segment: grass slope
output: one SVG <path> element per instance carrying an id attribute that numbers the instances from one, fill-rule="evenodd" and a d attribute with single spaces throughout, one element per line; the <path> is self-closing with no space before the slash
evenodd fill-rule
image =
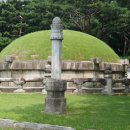
<path id="1" fill-rule="evenodd" d="M 130 96 L 113 96 L 91 95 L 66 95 L 67 99 L 67 113 L 63 115 L 53 115 L 41 114 L 41 111 L 45 110 L 44 109 L 44 105 L 45 96 L 38 94 L 0 94 L 0 105 L 1 103 L 0 112 L 0 118 L 8 118 L 20 121 L 34 122 L 57 125 L 68 126 L 75 128 L 77 129 L 75 130 L 85 130 L 89 129 L 100 130 L 130 130 Z"/>
<path id="2" fill-rule="evenodd" d="M 101 57 L 104 61 L 108 61 L 117 62 L 119 58 L 111 48 L 107 46 L 104 42 L 90 35 L 83 33 L 75 31 L 65 30 L 64 33 L 63 47 L 62 56 L 64 60 L 90 60 L 90 58 L 97 57 Z M 20 57 L 18 58 L 23 60 L 42 59 L 47 59 L 48 56 L 51 55 L 51 50 L 50 31 L 48 30 L 44 31 L 41 31 L 29 34 L 17 39 L 13 42 L 6 48 L 2 51 L 0 55 L 0 59 L 5 59 L 3 58 L 7 55 L 14 55 Z M 34 59 L 33 55 L 38 55 Z"/>

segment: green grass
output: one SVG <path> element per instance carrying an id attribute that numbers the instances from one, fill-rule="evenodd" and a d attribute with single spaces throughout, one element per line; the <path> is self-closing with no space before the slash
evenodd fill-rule
<path id="1" fill-rule="evenodd" d="M 119 58 L 115 52 L 107 45 L 102 41 L 90 35 L 83 33 L 75 31 L 65 30 L 64 33 L 63 47 L 62 56 L 64 60 L 90 60 L 90 58 L 99 57 L 103 59 L 105 61 L 116 62 L 120 59 Z M 21 60 L 43 59 L 47 59 L 51 54 L 51 50 L 50 31 L 48 30 L 44 31 L 41 31 L 29 34 L 17 39 L 14 41 L 6 48 L 0 53 L 0 59 L 2 60 L 4 59 L 6 55 L 10 55 L 19 56 L 17 57 Z M 38 55 L 35 57 L 33 57 L 33 55 Z"/>
<path id="2" fill-rule="evenodd" d="M 89 129 L 100 130 L 130 130 L 130 96 L 113 96 L 91 95 L 67 95 L 67 113 L 63 115 L 53 115 L 41 114 L 40 112 L 44 110 L 44 104 L 45 96 L 44 96 L 40 94 L 0 94 L 0 118 L 7 118 L 19 121 L 35 122 L 40 123 L 57 125 L 68 126 L 75 128 L 78 130 L 85 130 Z"/>

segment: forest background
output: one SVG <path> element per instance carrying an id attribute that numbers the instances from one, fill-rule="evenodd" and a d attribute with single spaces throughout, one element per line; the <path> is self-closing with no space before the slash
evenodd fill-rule
<path id="1" fill-rule="evenodd" d="M 1 0 L 0 3 L 0 51 L 2 50 L 15 39 L 29 33 L 41 30 L 45 30 L 50 29 L 50 25 L 54 17 L 57 16 L 61 18 L 64 24 L 64 28 L 67 29 L 75 30 L 90 34 L 104 41 L 121 57 L 125 57 L 130 58 L 130 0 L 5 0 L 7 1 Z"/>

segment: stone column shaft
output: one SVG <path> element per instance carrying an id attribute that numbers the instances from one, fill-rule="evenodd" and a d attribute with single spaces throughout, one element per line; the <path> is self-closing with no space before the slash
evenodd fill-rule
<path id="1" fill-rule="evenodd" d="M 62 68 L 61 69 L 62 61 L 62 57 L 61 59 L 62 55 L 62 46 L 63 34 L 62 30 L 63 32 L 63 24 L 62 26 L 61 21 L 59 17 L 55 17 L 52 22 L 51 29 L 51 33 L 52 49 L 52 63 L 51 74 L 51 78 L 54 79 L 60 79 L 61 77 L 61 70 Z"/>
<path id="2" fill-rule="evenodd" d="M 113 82 L 112 75 L 111 65 L 107 65 L 105 69 L 105 72 L 104 77 L 106 81 L 106 84 L 104 90 L 103 89 L 102 93 L 108 95 L 112 95 L 113 93 L 112 86 Z"/>
<path id="3" fill-rule="evenodd" d="M 100 66 L 99 66 L 102 61 L 102 59 L 100 58 L 92 58 L 91 61 L 93 62 L 94 66 L 94 78 L 99 78 L 99 74 Z"/>
<path id="4" fill-rule="evenodd" d="M 109 77 L 105 76 L 106 82 L 106 84 L 105 89 L 104 89 L 107 95 L 112 95 L 113 91 L 112 90 L 112 83 L 113 81 L 111 76 Z"/>
<path id="5" fill-rule="evenodd" d="M 61 77 L 61 67 L 62 63 L 61 59 L 61 55 L 62 51 L 61 53 L 62 47 L 62 42 L 61 44 L 62 40 L 52 40 L 52 65 L 51 78 L 56 79 L 60 79 Z"/>

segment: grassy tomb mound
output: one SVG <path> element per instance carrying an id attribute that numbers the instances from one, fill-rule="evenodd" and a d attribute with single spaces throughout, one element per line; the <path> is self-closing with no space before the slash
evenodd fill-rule
<path id="1" fill-rule="evenodd" d="M 99 57 L 103 59 L 103 61 L 112 62 L 117 62 L 119 59 L 118 55 L 106 44 L 102 41 L 92 36 L 81 32 L 68 30 L 64 30 L 64 38 L 62 48 L 62 56 L 63 60 L 79 60 L 77 61 L 86 60 L 90 60 L 90 58 L 97 57 Z M 50 30 L 46 30 L 44 31 L 40 31 L 28 34 L 19 38 L 14 41 L 3 50 L 0 54 L 0 59 L 2 60 L 8 55 L 16 56 L 19 60 L 31 60 L 36 59 L 40 60 L 47 59 L 51 54 L 51 49 Z"/>

